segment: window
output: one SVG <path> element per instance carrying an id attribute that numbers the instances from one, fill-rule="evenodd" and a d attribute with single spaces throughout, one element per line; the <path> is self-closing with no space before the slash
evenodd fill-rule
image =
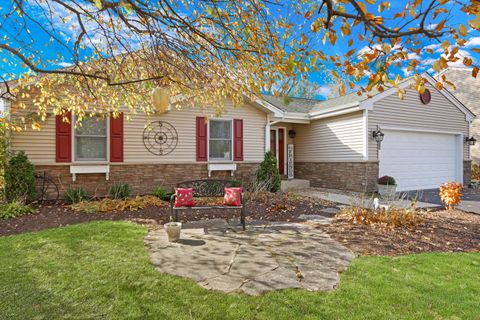
<path id="1" fill-rule="evenodd" d="M 232 120 L 209 120 L 209 159 L 211 160 L 232 161 Z"/>
<path id="2" fill-rule="evenodd" d="M 99 117 L 87 117 L 82 121 L 81 126 L 75 127 L 74 140 L 75 161 L 107 161 L 107 120 Z"/>

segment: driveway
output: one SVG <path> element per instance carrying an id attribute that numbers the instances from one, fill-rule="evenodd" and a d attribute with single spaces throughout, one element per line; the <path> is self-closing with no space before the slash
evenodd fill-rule
<path id="1" fill-rule="evenodd" d="M 456 207 L 463 211 L 476 213 L 480 215 L 480 189 L 464 189 L 461 203 Z M 426 190 L 422 190 L 413 192 L 406 193 L 407 199 L 413 199 L 417 198 L 418 201 L 421 202 L 434 204 L 439 206 L 443 206 L 439 196 L 439 189 L 430 189 Z"/>

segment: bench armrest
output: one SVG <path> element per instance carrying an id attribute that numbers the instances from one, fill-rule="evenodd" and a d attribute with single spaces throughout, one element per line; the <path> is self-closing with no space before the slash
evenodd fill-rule
<path id="1" fill-rule="evenodd" d="M 170 200 L 170 205 L 172 208 L 175 202 L 176 196 L 177 196 L 175 193 L 171 195 Z"/>

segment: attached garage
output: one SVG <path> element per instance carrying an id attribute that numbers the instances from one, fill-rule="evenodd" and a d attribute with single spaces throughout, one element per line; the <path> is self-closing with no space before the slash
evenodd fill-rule
<path id="1" fill-rule="evenodd" d="M 388 130 L 384 129 L 385 137 L 383 142 L 379 151 L 379 176 L 387 175 L 395 177 L 399 191 L 415 190 L 437 188 L 441 184 L 447 181 L 452 181 L 463 182 L 463 156 L 462 135 L 439 132 L 411 131 L 405 130 Z"/>

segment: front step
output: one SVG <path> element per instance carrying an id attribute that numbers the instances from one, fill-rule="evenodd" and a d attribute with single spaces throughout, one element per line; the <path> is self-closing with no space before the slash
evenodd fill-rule
<path id="1" fill-rule="evenodd" d="M 286 191 L 294 189 L 302 189 L 309 188 L 310 186 L 310 182 L 309 180 L 299 179 L 292 179 L 288 180 L 282 180 L 281 183 L 281 191 Z"/>

